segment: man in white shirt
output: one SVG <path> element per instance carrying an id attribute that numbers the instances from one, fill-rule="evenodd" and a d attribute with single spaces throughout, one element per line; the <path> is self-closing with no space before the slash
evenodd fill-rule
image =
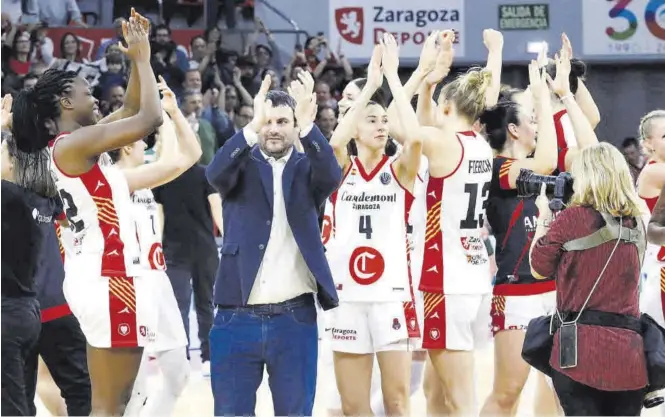
<path id="1" fill-rule="evenodd" d="M 217 311 L 210 337 L 211 363 L 211 380 L 214 398 L 215 415 L 254 415 L 256 393 L 267 367 L 275 415 L 311 415 L 314 401 L 318 350 L 317 317 L 314 294 L 324 310 L 337 307 L 338 299 L 319 233 L 317 209 L 339 185 L 342 175 L 330 145 L 314 123 L 316 108 L 313 78 L 304 72 L 299 81 L 292 83 L 290 94 L 280 91 L 269 91 L 270 77 L 266 77 L 254 102 L 254 119 L 227 141 L 207 168 L 207 180 L 220 192 L 223 201 L 224 235 L 220 264 L 216 279 L 214 299 Z M 299 136 L 305 153 L 298 152 L 294 145 Z"/>

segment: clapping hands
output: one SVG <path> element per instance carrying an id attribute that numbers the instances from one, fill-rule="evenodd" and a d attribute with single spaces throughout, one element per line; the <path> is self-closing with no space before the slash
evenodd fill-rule
<path id="1" fill-rule="evenodd" d="M 298 76 L 298 80 L 294 80 L 288 88 L 288 94 L 296 100 L 295 116 L 297 123 L 300 128 L 301 132 L 309 130 L 313 124 L 316 117 L 318 107 L 315 93 L 313 92 L 314 88 L 314 80 L 309 72 L 303 71 Z"/>
<path id="2" fill-rule="evenodd" d="M 149 43 L 150 24 L 148 19 L 135 12 L 132 7 L 130 19 L 122 24 L 123 36 L 128 46 L 126 49 L 120 42 L 118 45 L 119 49 L 134 61 L 149 62 L 151 54 L 150 41 Z"/>

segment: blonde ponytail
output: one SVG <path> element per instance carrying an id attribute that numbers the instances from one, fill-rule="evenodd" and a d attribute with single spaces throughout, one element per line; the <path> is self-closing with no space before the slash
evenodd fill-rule
<path id="1" fill-rule="evenodd" d="M 466 73 L 459 76 L 452 82 L 442 88 L 440 100 L 449 101 L 455 103 L 458 114 L 465 117 L 472 123 L 477 120 L 485 109 L 486 105 L 486 93 L 492 82 L 492 73 L 486 69 L 477 67 L 471 69 Z"/>

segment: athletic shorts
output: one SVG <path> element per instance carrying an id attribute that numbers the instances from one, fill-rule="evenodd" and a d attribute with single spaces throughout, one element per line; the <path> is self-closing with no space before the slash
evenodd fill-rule
<path id="1" fill-rule="evenodd" d="M 446 295 L 434 293 L 424 292 L 424 324 L 422 345 L 423 349 L 439 349 L 463 351 L 470 351 L 483 347 L 491 340 L 490 319 L 491 294 L 482 294 L 464 295 L 460 294 Z"/>
<path id="2" fill-rule="evenodd" d="M 65 277 L 63 291 L 71 310 L 78 320 L 88 343 L 92 346 L 98 348 L 143 347 L 154 341 L 155 331 L 158 315 L 155 300 L 153 283 L 150 278 L 142 277 L 117 277 L 89 276 L 70 274 Z"/>
<path id="3" fill-rule="evenodd" d="M 406 323 L 404 302 L 340 302 L 338 307 L 328 312 L 325 325 L 330 328 L 331 347 L 333 351 L 360 354 L 367 354 L 385 351 L 411 351 L 420 343 L 410 339 L 410 333 L 415 334 L 412 329 L 417 329 L 417 322 L 415 318 Z"/>
<path id="4" fill-rule="evenodd" d="M 505 330 L 526 330 L 530 321 L 535 318 L 540 316 L 552 314 L 556 308 L 556 291 L 551 291 L 540 294 L 515 296 L 505 295 L 494 295 L 492 299 L 491 312 L 490 311 L 491 319 L 492 332 L 495 336 L 498 332 Z"/>
<path id="5" fill-rule="evenodd" d="M 665 327 L 665 266 L 661 263 L 651 265 L 647 271 L 647 275 L 646 279 L 643 283 L 640 295 L 640 308 L 641 312 L 647 314 L 653 318 L 660 326 Z"/>
<path id="6" fill-rule="evenodd" d="M 187 337 L 178 305 L 173 290 L 171 283 L 165 271 L 156 271 L 150 271 L 144 275 L 145 279 L 149 280 L 155 301 L 158 316 L 154 334 L 154 342 L 150 342 L 146 347 L 147 353 L 154 353 L 163 352 L 187 346 Z"/>

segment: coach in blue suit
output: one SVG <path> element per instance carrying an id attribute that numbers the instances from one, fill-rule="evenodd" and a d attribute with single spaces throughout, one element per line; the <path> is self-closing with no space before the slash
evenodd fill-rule
<path id="1" fill-rule="evenodd" d="M 261 383 L 266 366 L 276 415 L 311 415 L 315 394 L 318 348 L 317 314 L 314 299 L 315 293 L 323 309 L 334 308 L 339 303 L 320 237 L 316 210 L 339 185 L 342 174 L 329 144 L 314 123 L 316 105 L 311 75 L 304 74 L 300 81 L 292 84 L 289 94 L 279 91 L 269 91 L 270 79 L 266 77 L 254 102 L 255 117 L 253 121 L 224 144 L 206 171 L 209 182 L 220 192 L 223 201 L 224 241 L 215 286 L 214 299 L 218 308 L 210 334 L 211 376 L 215 415 L 254 415 L 257 389 Z M 293 146 L 299 135 L 305 153 L 298 152 Z"/>

